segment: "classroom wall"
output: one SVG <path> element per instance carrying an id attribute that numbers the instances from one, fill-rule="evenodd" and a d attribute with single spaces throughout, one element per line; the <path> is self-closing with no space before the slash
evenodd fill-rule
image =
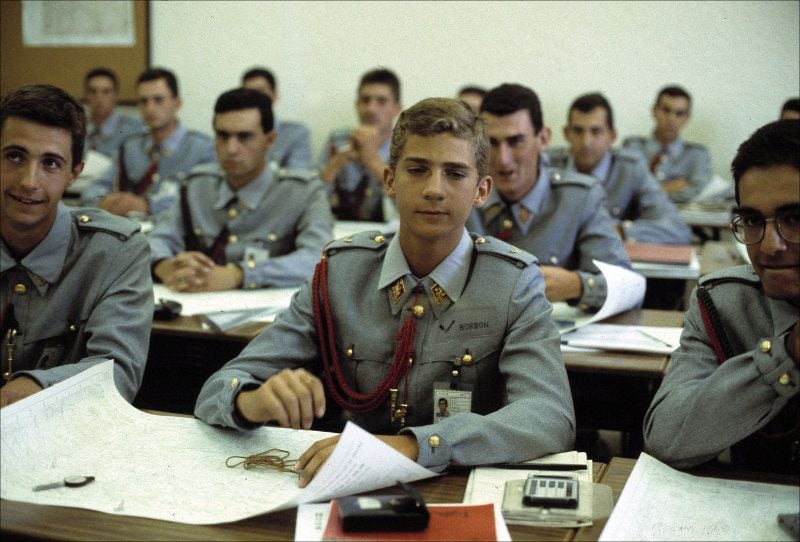
<path id="1" fill-rule="evenodd" d="M 694 111 L 684 135 L 709 146 L 715 172 L 729 179 L 728 167 L 738 145 L 759 126 L 776 118 L 785 99 L 800 94 L 800 39 L 798 35 L 800 2 L 494 2 L 245 2 L 153 1 L 151 7 L 152 64 L 173 68 L 178 74 L 184 101 L 181 117 L 191 127 L 211 134 L 212 107 L 218 94 L 238 84 L 241 73 L 256 63 L 266 65 L 276 73 L 281 96 L 275 111 L 285 118 L 306 121 L 312 130 L 312 143 L 316 155 L 330 129 L 356 122 L 353 104 L 358 77 L 365 71 L 380 65 L 394 69 L 403 82 L 403 101 L 408 106 L 427 96 L 451 96 L 467 82 L 490 87 L 506 82 L 518 82 L 535 88 L 542 101 L 546 124 L 554 129 L 553 146 L 565 143 L 561 131 L 570 102 L 580 93 L 599 90 L 613 103 L 619 137 L 651 132 L 650 108 L 658 88 L 673 81 L 686 87 L 694 97 Z"/>

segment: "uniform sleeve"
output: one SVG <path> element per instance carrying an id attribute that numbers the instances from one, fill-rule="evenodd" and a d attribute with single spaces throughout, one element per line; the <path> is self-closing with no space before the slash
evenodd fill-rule
<path id="1" fill-rule="evenodd" d="M 144 234 L 136 233 L 127 240 L 122 247 L 107 258 L 107 269 L 98 270 L 94 280 L 100 281 L 98 300 L 85 325 L 85 334 L 88 338 L 86 346 L 87 356 L 76 363 L 67 364 L 48 369 L 27 371 L 19 374 L 28 374 L 42 384 L 45 388 L 71 377 L 96 364 L 113 358 L 115 383 L 122 396 L 129 402 L 133 400 L 141 384 L 147 358 L 153 310 L 152 283 L 148 263 L 148 246 Z"/>
<path id="2" fill-rule="evenodd" d="M 283 167 L 292 168 L 309 169 L 313 168 L 314 164 L 311 148 L 309 130 L 303 125 L 296 125 L 292 143 L 285 164 L 282 164 Z"/>
<path id="3" fill-rule="evenodd" d="M 680 217 L 676 208 L 665 192 L 661 190 L 655 178 L 647 171 L 646 164 L 642 161 L 638 161 L 634 167 L 638 170 L 633 175 L 640 180 L 635 196 L 638 201 L 639 216 L 629 225 L 623 225 L 627 239 L 636 241 L 666 244 L 691 244 L 691 231 Z"/>
<path id="4" fill-rule="evenodd" d="M 798 391 L 798 369 L 785 348 L 786 334 L 775 337 L 763 337 L 751 350 L 730 358 L 720 365 L 713 351 L 699 311 L 695 289 L 685 319 L 680 348 L 672 355 L 672 364 L 645 416 L 644 425 L 645 450 L 655 457 L 678 468 L 690 467 L 714 458 L 727 448 L 742 440 L 768 423 Z M 779 381 L 784 373 L 790 376 L 789 384 L 783 384 Z M 769 341 L 769 348 L 762 348 L 765 339 Z"/>
<path id="5" fill-rule="evenodd" d="M 156 220 L 154 228 L 148 236 L 150 247 L 150 265 L 152 266 L 160 260 L 173 257 L 185 250 L 185 245 L 183 237 L 184 231 L 182 220 L 182 213 L 179 198 L 172 202 L 171 207 L 160 216 Z"/>
<path id="6" fill-rule="evenodd" d="M 687 161 L 689 161 L 686 176 L 689 186 L 684 189 L 671 194 L 673 201 L 682 203 L 691 201 L 700 193 L 711 180 L 712 174 L 710 159 L 710 155 L 705 147 L 698 145 L 693 145 L 688 151 Z"/>
<path id="7" fill-rule="evenodd" d="M 575 421 L 571 393 L 559 346 L 559 332 L 550 319 L 551 307 L 544 296 L 544 281 L 537 265 L 531 265 L 520 275 L 510 299 L 505 300 L 508 310 L 506 334 L 498 365 L 506 383 L 505 390 L 498 390 L 505 398 L 505 406 L 487 415 L 464 413 L 436 424 L 409 428 L 402 431 L 416 437 L 419 448 L 418 464 L 439 471 L 451 464 L 476 465 L 492 462 L 518 462 L 572 449 L 574 445 Z M 432 436 L 437 436 L 439 441 L 435 447 L 430 444 Z"/>
<path id="8" fill-rule="evenodd" d="M 244 272 L 243 288 L 266 287 L 292 287 L 301 285 L 312 273 L 325 245 L 333 239 L 332 227 L 333 220 L 323 188 L 320 181 L 315 180 L 310 183 L 306 198 L 296 204 L 303 205 L 303 210 L 296 224 L 295 250 L 291 253 L 270 258 L 252 268 L 243 261 L 239 263 Z"/>
<path id="9" fill-rule="evenodd" d="M 581 278 L 583 288 L 581 297 L 578 301 L 579 306 L 585 310 L 598 310 L 605 301 L 607 293 L 607 286 L 605 278 L 593 263 L 594 259 L 631 270 L 631 263 L 624 249 L 623 243 L 616 233 L 615 222 L 606 209 L 605 192 L 599 184 L 594 184 L 590 189 L 590 193 L 581 218 L 581 228 L 575 242 L 575 248 L 579 253 L 579 265 L 577 271 Z"/>
<path id="10" fill-rule="evenodd" d="M 113 187 L 114 181 L 117 177 L 119 169 L 119 159 L 117 155 L 114 159 L 111 166 L 89 186 L 84 190 L 81 196 L 81 206 L 93 207 L 97 207 L 102 198 L 113 191 Z"/>
<path id="11" fill-rule="evenodd" d="M 289 308 L 278 316 L 272 325 L 251 341 L 237 357 L 226 364 L 206 381 L 201 390 L 195 406 L 195 416 L 210 424 L 246 430 L 255 428 L 235 412 L 234 400 L 240 391 L 260 386 L 266 380 L 285 368 L 294 369 L 302 367 L 320 377 L 316 333 L 311 303 L 310 280 L 294 296 Z"/>

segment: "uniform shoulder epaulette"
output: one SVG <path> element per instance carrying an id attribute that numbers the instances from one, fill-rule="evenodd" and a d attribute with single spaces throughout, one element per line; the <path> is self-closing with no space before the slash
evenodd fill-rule
<path id="1" fill-rule="evenodd" d="M 697 150 L 707 151 L 706 147 L 702 144 L 694 142 L 692 142 L 684 141 L 684 148 L 686 149 Z"/>
<path id="2" fill-rule="evenodd" d="M 478 236 L 472 234 L 474 248 L 478 254 L 485 254 L 497 257 L 505 260 L 520 268 L 526 267 L 537 261 L 534 255 L 496 238 L 488 236 Z"/>
<path id="3" fill-rule="evenodd" d="M 624 139 L 623 144 L 624 147 L 629 145 L 644 146 L 646 143 L 646 138 L 639 136 L 632 136 Z"/>
<path id="4" fill-rule="evenodd" d="M 761 281 L 751 264 L 747 264 L 728 268 L 726 268 L 704 276 L 699 279 L 698 284 L 707 288 L 711 288 L 717 285 L 734 282 L 747 285 L 758 288 L 761 288 Z"/>
<path id="5" fill-rule="evenodd" d="M 614 157 L 616 160 L 629 162 L 634 163 L 644 160 L 642 154 L 635 150 L 630 148 L 623 147 L 614 151 Z"/>
<path id="6" fill-rule="evenodd" d="M 134 141 L 144 138 L 148 135 L 148 133 L 145 128 L 145 130 L 131 134 L 130 134 L 124 138 L 121 143 L 121 146 L 127 145 Z"/>
<path id="7" fill-rule="evenodd" d="M 576 185 L 590 188 L 597 183 L 596 181 L 592 176 L 583 174 L 573 171 L 566 170 L 552 167 L 550 177 L 552 185 Z"/>
<path id="8" fill-rule="evenodd" d="M 191 168 L 189 172 L 185 176 L 185 180 L 188 181 L 195 177 L 204 176 L 212 176 L 222 178 L 224 178 L 224 173 L 218 163 L 214 162 L 205 163 L 199 164 Z"/>
<path id="9" fill-rule="evenodd" d="M 310 182 L 317 178 L 317 173 L 315 170 L 311 169 L 295 167 L 289 168 L 280 168 L 278 171 L 278 180 L 291 180 L 305 182 Z"/>
<path id="10" fill-rule="evenodd" d="M 356 248 L 374 250 L 381 250 L 387 247 L 391 239 L 393 234 L 386 234 L 376 230 L 364 231 L 342 237 L 331 242 L 325 247 L 325 253 L 330 256 L 344 250 L 354 249 Z"/>
<path id="11" fill-rule="evenodd" d="M 141 229 L 141 225 L 132 220 L 112 214 L 95 208 L 70 209 L 70 213 L 79 230 L 87 230 L 104 232 L 113 235 L 123 241 L 128 239 L 135 233 Z"/>

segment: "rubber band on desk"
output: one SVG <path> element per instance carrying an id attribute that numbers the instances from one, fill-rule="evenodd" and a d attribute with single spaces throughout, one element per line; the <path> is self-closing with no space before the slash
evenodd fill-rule
<path id="1" fill-rule="evenodd" d="M 259 467 L 264 467 L 276 470 L 280 472 L 288 472 L 297 473 L 292 467 L 297 463 L 297 459 L 287 459 L 291 453 L 285 450 L 273 448 L 260 453 L 247 456 L 231 456 L 226 461 L 226 466 L 230 468 L 234 468 L 241 465 L 247 470 Z M 240 460 L 233 463 L 232 460 Z"/>

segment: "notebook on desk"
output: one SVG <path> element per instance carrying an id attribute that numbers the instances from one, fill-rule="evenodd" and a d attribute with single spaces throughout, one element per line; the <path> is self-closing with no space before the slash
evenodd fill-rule
<path id="1" fill-rule="evenodd" d="M 694 254 L 694 247 L 691 245 L 669 245 L 628 241 L 624 245 L 627 254 L 632 262 L 657 263 L 680 265 L 690 265 Z"/>

